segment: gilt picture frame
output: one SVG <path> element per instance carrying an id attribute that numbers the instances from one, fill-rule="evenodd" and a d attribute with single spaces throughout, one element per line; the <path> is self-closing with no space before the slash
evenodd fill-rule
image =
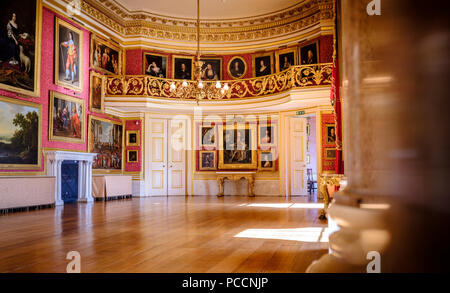
<path id="1" fill-rule="evenodd" d="M 138 130 L 127 130 L 126 133 L 126 146 L 140 146 L 140 131 Z"/>
<path id="2" fill-rule="evenodd" d="M 199 170 L 203 171 L 208 170 L 216 170 L 217 163 L 216 152 L 217 151 L 199 151 L 199 160 L 198 158 L 199 166 Z"/>
<path id="3" fill-rule="evenodd" d="M 123 50 L 116 44 L 110 41 L 107 41 L 101 38 L 94 34 L 91 35 L 90 52 L 90 66 L 95 69 L 106 74 L 120 75 L 122 71 L 122 66 Z"/>
<path id="4" fill-rule="evenodd" d="M 94 71 L 90 71 L 90 78 L 89 105 L 89 110 L 92 112 L 100 113 L 104 113 L 104 95 L 105 85 L 104 87 L 105 80 L 103 75 L 98 73 Z"/>
<path id="5" fill-rule="evenodd" d="M 230 125 L 218 125 L 219 151 L 219 158 L 218 169 L 257 169 L 257 125 L 252 123 L 240 124 L 236 124 Z"/>

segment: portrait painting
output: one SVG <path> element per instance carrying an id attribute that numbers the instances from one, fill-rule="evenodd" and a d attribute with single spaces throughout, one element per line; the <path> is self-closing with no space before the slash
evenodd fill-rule
<path id="1" fill-rule="evenodd" d="M 83 59 L 83 34 L 81 30 L 56 17 L 55 24 L 55 84 L 78 91 L 82 91 L 83 70 L 82 66 L 83 62 L 82 57 Z"/>
<path id="2" fill-rule="evenodd" d="M 144 74 L 160 78 L 167 78 L 167 67 L 168 57 L 165 55 L 158 54 L 152 53 L 144 53 L 144 57 L 143 61 L 144 69 L 143 67 Z"/>
<path id="3" fill-rule="evenodd" d="M 188 56 L 181 56 L 173 55 L 172 58 L 172 74 L 174 79 L 191 80 L 193 79 L 193 63 L 194 57 Z"/>
<path id="4" fill-rule="evenodd" d="M 88 152 L 97 154 L 93 163 L 93 168 L 96 172 L 96 173 L 120 171 L 122 168 L 122 124 L 111 120 L 90 116 L 89 117 L 89 125 Z"/>
<path id="5" fill-rule="evenodd" d="M 243 78 L 247 72 L 247 64 L 245 60 L 241 57 L 239 56 L 235 56 L 230 59 L 230 60 L 227 66 L 227 69 L 228 73 L 232 78 L 237 79 Z"/>
<path id="6" fill-rule="evenodd" d="M 136 150 L 128 150 L 127 153 L 127 163 L 134 163 L 138 162 L 138 151 Z"/>
<path id="7" fill-rule="evenodd" d="M 96 69 L 107 74 L 121 75 L 122 59 L 122 51 L 119 46 L 111 42 L 106 41 L 94 35 L 91 36 L 90 61 L 91 67 Z"/>
<path id="8" fill-rule="evenodd" d="M 325 151 L 325 159 L 336 159 L 336 149 L 334 148 L 326 148 Z"/>
<path id="9" fill-rule="evenodd" d="M 140 144 L 140 131 L 138 130 L 127 130 L 126 133 L 126 145 L 129 146 L 139 146 Z"/>
<path id="10" fill-rule="evenodd" d="M 216 151 L 200 151 L 199 154 L 199 170 L 215 170 L 216 168 Z"/>
<path id="11" fill-rule="evenodd" d="M 297 54 L 297 49 L 295 48 L 290 48 L 282 50 L 276 52 L 276 66 L 277 72 L 280 72 L 288 69 L 292 66 L 296 66 Z"/>
<path id="12" fill-rule="evenodd" d="M 94 71 L 90 71 L 90 89 L 89 106 L 89 110 L 93 112 L 102 113 L 104 112 L 104 95 L 103 84 L 104 80 L 102 75 Z"/>
<path id="13" fill-rule="evenodd" d="M 300 61 L 301 65 L 304 65 L 315 64 L 319 63 L 319 45 L 318 41 L 313 43 L 309 44 L 300 48 Z"/>
<path id="14" fill-rule="evenodd" d="M 257 133 L 256 135 L 257 129 L 255 124 L 239 125 L 219 125 L 219 169 L 257 169 L 257 161 L 256 157 L 257 153 Z"/>
<path id="15" fill-rule="evenodd" d="M 262 171 L 274 171 L 275 169 L 275 156 L 273 151 L 262 151 L 260 150 L 259 152 L 258 169 Z"/>
<path id="16" fill-rule="evenodd" d="M 32 169 L 39 169 L 41 165 L 41 144 L 42 106 L 38 104 L 32 103 L 10 98 L 0 97 L 0 169 L 21 169 L 25 170 Z"/>
<path id="17" fill-rule="evenodd" d="M 253 56 L 253 76 L 255 77 L 259 77 L 269 75 L 273 73 L 273 55 L 271 52 L 270 54 L 256 55 Z"/>
<path id="18" fill-rule="evenodd" d="M 326 136 L 327 134 L 326 140 L 327 144 L 334 144 L 336 143 L 336 139 L 335 126 L 334 124 L 326 124 Z"/>
<path id="19" fill-rule="evenodd" d="M 276 129 L 275 125 L 265 124 L 260 124 L 259 127 L 259 138 L 258 140 L 260 145 L 263 146 L 272 145 L 272 146 L 276 144 Z"/>
<path id="20" fill-rule="evenodd" d="M 40 75 L 41 23 L 42 5 L 41 0 L 24 0 L 20 1 L 1 1 L 0 8 L 0 89 L 4 89 L 23 94 L 33 96 L 40 96 Z"/>
<path id="21" fill-rule="evenodd" d="M 201 79 L 204 80 L 221 80 L 222 78 L 222 58 L 202 58 L 200 59 L 201 65 Z"/>
<path id="22" fill-rule="evenodd" d="M 85 143 L 85 125 L 85 105 L 83 100 L 76 98 L 52 91 L 50 92 L 49 131 L 49 139 L 53 141 L 58 141 L 78 143 Z"/>
<path id="23" fill-rule="evenodd" d="M 216 144 L 216 127 L 214 126 L 204 126 L 200 125 L 199 128 L 199 146 L 202 147 L 214 147 Z"/>

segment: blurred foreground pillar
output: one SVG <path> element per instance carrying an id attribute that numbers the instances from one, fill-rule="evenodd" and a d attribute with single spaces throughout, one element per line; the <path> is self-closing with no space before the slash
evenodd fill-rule
<path id="1" fill-rule="evenodd" d="M 381 15 L 368 16 L 367 11 L 368 0 L 338 0 L 340 57 L 342 73 L 341 88 L 343 104 L 343 121 L 345 174 L 349 183 L 345 189 L 335 195 L 335 199 L 328 211 L 329 215 L 340 227 L 339 231 L 330 235 L 329 241 L 332 252 L 315 262 L 308 268 L 308 272 L 365 272 L 369 260 L 366 255 L 371 251 L 379 251 L 381 258 L 381 272 L 424 272 L 449 271 L 445 266 L 449 258 L 450 192 L 450 85 L 449 70 L 450 66 L 449 4 L 447 0 L 432 1 L 381 0 Z"/>

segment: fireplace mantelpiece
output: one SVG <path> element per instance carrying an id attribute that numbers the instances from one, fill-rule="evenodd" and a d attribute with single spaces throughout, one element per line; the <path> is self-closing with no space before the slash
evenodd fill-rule
<path id="1" fill-rule="evenodd" d="M 47 171 L 47 176 L 56 176 L 55 185 L 55 205 L 64 205 L 61 193 L 61 166 L 62 162 L 67 160 L 78 161 L 78 202 L 93 202 L 92 191 L 92 168 L 93 160 L 97 154 L 78 152 L 56 151 L 46 151 Z"/>

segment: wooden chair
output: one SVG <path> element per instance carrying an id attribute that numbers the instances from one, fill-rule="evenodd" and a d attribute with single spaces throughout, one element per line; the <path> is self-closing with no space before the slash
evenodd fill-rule
<path id="1" fill-rule="evenodd" d="M 309 195 L 313 194 L 317 188 L 317 180 L 314 180 L 313 175 L 312 169 L 307 169 L 307 186 Z"/>

